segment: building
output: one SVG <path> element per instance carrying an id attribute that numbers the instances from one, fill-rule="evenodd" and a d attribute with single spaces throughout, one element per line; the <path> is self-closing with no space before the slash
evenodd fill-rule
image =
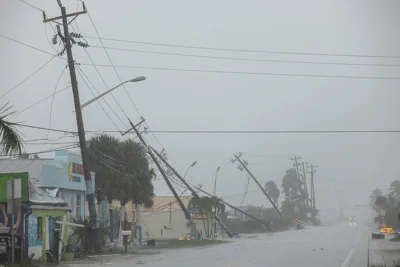
<path id="1" fill-rule="evenodd" d="M 189 235 L 191 231 L 190 225 L 187 224 L 187 220 L 179 204 L 176 200 L 174 196 L 157 196 L 153 198 L 154 203 L 152 208 L 148 209 L 141 207 L 141 216 L 140 220 L 142 228 L 142 235 L 144 240 L 149 239 L 167 239 L 176 238 Z M 187 209 L 191 197 L 182 197 L 181 200 Z"/>
<path id="2" fill-rule="evenodd" d="M 31 211 L 27 223 L 28 228 L 26 231 L 28 250 L 28 255 L 34 254 L 34 258 L 37 259 L 41 258 L 46 261 L 48 254 L 57 257 L 61 252 L 64 245 L 68 244 L 68 228 L 66 224 L 59 224 L 66 221 L 68 217 L 69 208 L 64 200 L 51 196 L 38 187 L 30 183 L 29 186 L 29 206 Z"/>
<path id="3" fill-rule="evenodd" d="M 67 227 L 65 223 L 69 212 L 69 208 L 66 202 L 61 199 L 50 196 L 43 190 L 33 184 L 28 177 L 28 173 L 0 173 L 0 227 L 14 227 L 16 235 L 16 258 L 17 262 L 23 257 L 34 254 L 34 258 L 46 260 L 48 255 L 51 255 L 56 258 L 61 252 L 63 245 L 68 243 L 68 234 Z M 21 198 L 14 214 L 14 222 L 10 213 L 7 207 L 7 186 L 3 186 L 9 181 L 15 179 L 21 179 Z"/>
<path id="4" fill-rule="evenodd" d="M 83 168 L 81 154 L 66 150 L 62 150 L 60 151 L 56 151 L 54 159 L 4 159 L 0 160 L 0 173 L 27 172 L 29 173 L 29 180 L 35 185 L 47 191 L 51 196 L 63 199 L 68 205 L 72 212 L 72 216 L 78 218 L 84 218 L 88 216 L 85 208 L 86 198 L 86 186 L 83 174 Z M 95 189 L 95 176 L 92 172 L 92 185 Z"/>

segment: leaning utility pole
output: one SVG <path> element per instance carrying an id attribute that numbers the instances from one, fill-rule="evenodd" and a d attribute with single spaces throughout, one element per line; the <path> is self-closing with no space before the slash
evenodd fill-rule
<path id="1" fill-rule="evenodd" d="M 97 232 L 97 218 L 94 194 L 94 190 L 92 184 L 91 175 L 86 144 L 85 133 L 83 121 L 80 101 L 75 69 L 75 64 L 72 53 L 71 37 L 69 33 L 67 18 L 87 13 L 84 4 L 83 6 L 84 10 L 82 11 L 69 14 L 66 13 L 66 8 L 62 5 L 60 0 L 57 0 L 59 6 L 61 10 L 61 16 L 43 20 L 43 23 L 55 21 L 61 18 L 64 32 L 64 37 L 61 32 L 58 26 L 57 28 L 59 37 L 61 38 L 64 43 L 65 49 L 67 53 L 68 64 L 75 107 L 75 111 L 77 124 L 80 147 L 81 151 L 83 168 L 86 187 L 86 192 L 90 216 L 90 225 L 92 232 L 92 238 L 95 242 L 94 249 L 95 253 L 99 253 L 101 249 L 101 244 Z"/>
<path id="2" fill-rule="evenodd" d="M 238 156 L 234 154 L 235 159 L 230 160 L 234 163 L 237 160 L 239 163 L 239 169 L 242 170 L 244 169 L 249 174 L 259 187 L 270 202 L 274 208 L 282 218 L 284 218 L 283 214 L 280 212 L 278 208 L 266 192 L 265 190 L 257 180 L 247 167 L 245 163 L 240 159 L 241 153 L 239 153 L 239 156 Z"/>
<path id="3" fill-rule="evenodd" d="M 136 127 L 138 126 L 145 121 L 142 117 L 141 122 L 136 125 L 133 124 L 131 120 L 128 119 L 130 124 L 132 128 L 126 132 L 132 131 L 133 129 L 139 139 L 146 149 L 153 161 L 156 165 L 163 177 L 169 188 L 175 197 L 184 213 L 187 220 L 191 222 L 191 217 L 183 203 L 180 197 L 177 193 L 176 191 L 169 180 L 164 170 L 153 153 L 152 150 L 147 144 Z"/>
<path id="4" fill-rule="evenodd" d="M 315 168 L 319 166 L 316 165 L 311 165 L 310 167 L 311 171 L 310 169 L 311 179 L 311 193 L 312 207 L 314 208 L 316 207 L 315 202 L 315 195 L 314 178 L 314 173 L 316 172 Z"/>
<path id="5" fill-rule="evenodd" d="M 191 192 L 193 196 L 199 198 L 199 196 L 197 192 L 188 184 L 186 180 L 182 178 L 180 174 L 164 159 L 164 157 L 153 148 L 151 148 L 154 152 L 163 162 L 175 175 Z M 229 237 L 232 238 L 233 236 L 232 234 L 227 227 L 228 226 L 225 226 L 217 215 L 218 214 L 215 214 L 215 218 L 218 223 L 222 226 Z M 203 219 L 203 213 L 202 209 L 199 209 L 200 212 Z"/>
<path id="6" fill-rule="evenodd" d="M 221 199 L 220 201 L 226 205 L 227 206 L 249 217 L 250 218 L 255 219 L 253 220 L 257 221 L 262 224 L 267 228 L 270 230 L 270 226 L 268 225 L 264 222 L 255 217 L 248 213 L 228 203 Z M 196 189 L 205 194 L 211 197 L 212 195 L 209 193 L 205 191 L 199 187 L 195 187 Z"/>

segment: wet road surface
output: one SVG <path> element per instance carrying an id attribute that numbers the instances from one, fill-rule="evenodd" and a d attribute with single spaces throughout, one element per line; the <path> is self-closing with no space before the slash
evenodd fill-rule
<path id="1" fill-rule="evenodd" d="M 318 267 L 322 266 L 331 267 L 347 267 L 351 265 L 355 251 L 360 244 L 368 241 L 362 236 L 365 236 L 365 228 L 361 226 L 351 227 L 346 223 L 333 226 L 310 227 L 300 230 L 293 230 L 281 233 L 258 235 L 253 238 L 245 238 L 235 239 L 229 243 L 216 246 L 175 250 L 162 250 L 161 254 L 153 255 L 126 255 L 104 259 L 100 264 L 96 262 L 95 266 L 107 266 L 120 267 L 137 266 L 172 267 L 179 266 L 202 267 L 255 267 L 259 266 L 278 267 Z M 88 266 L 93 264 L 79 265 L 82 266 Z"/>

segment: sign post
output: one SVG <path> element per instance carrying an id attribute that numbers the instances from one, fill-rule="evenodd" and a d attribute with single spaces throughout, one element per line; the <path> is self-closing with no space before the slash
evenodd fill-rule
<path id="1" fill-rule="evenodd" d="M 15 222 L 15 212 L 19 212 L 20 210 L 20 205 L 16 205 L 16 203 L 20 204 L 21 198 L 21 179 L 12 179 L 7 181 L 7 207 L 8 213 L 11 213 L 12 222 L 11 223 L 11 253 L 12 267 L 16 266 L 15 265 L 15 230 L 18 230 L 14 228 Z"/>

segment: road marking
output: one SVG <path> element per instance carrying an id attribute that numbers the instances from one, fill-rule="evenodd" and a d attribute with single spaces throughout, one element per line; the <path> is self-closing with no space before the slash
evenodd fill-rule
<path id="1" fill-rule="evenodd" d="M 231 267 L 235 267 L 243 265 L 247 265 L 246 264 L 254 261 L 258 259 L 250 259 L 252 260 L 248 260 L 241 262 L 240 262 L 236 264 L 231 266 Z"/>
<path id="2" fill-rule="evenodd" d="M 353 248 L 349 251 L 349 253 L 343 262 L 341 266 L 342 267 L 348 267 L 353 255 L 355 251 Z"/>

